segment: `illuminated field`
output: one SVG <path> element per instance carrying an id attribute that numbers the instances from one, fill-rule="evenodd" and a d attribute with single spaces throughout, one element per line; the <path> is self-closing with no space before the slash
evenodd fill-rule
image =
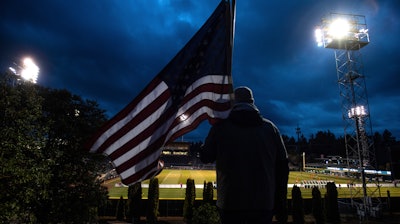
<path id="1" fill-rule="evenodd" d="M 188 178 L 194 179 L 196 186 L 196 199 L 202 199 L 203 185 L 204 181 L 209 182 L 216 182 L 216 175 L 214 170 L 171 170 L 165 169 L 157 176 L 160 186 L 160 199 L 184 199 L 185 195 L 185 185 Z M 353 181 L 353 183 L 360 183 L 360 181 L 355 181 L 346 177 L 340 177 L 323 174 L 318 174 L 303 172 L 291 171 L 289 177 L 289 185 L 295 184 L 300 185 L 301 181 L 333 181 L 338 185 L 339 183 L 342 187 L 338 187 L 338 194 L 339 198 L 347 198 L 352 196 L 362 197 L 362 187 L 355 188 L 347 187 L 347 184 Z M 112 180 L 106 181 L 105 186 L 107 186 L 109 190 L 109 194 L 110 198 L 118 198 L 122 196 L 127 199 L 127 187 L 119 186 L 120 180 L 121 179 L 117 178 Z M 400 187 L 396 188 L 391 186 L 386 186 L 384 183 L 384 186 L 380 188 L 380 192 L 376 187 L 368 187 L 368 193 L 375 197 L 381 196 L 386 198 L 388 189 L 392 197 L 400 197 Z M 302 187 L 301 190 L 303 198 L 311 198 L 311 188 L 306 188 Z M 147 188 L 143 187 L 143 198 L 147 198 Z M 288 198 L 291 198 L 291 188 L 288 188 Z M 322 196 L 326 192 L 324 188 L 320 189 Z M 163 188 L 162 185 L 168 185 L 174 188 Z M 215 200 L 218 192 L 214 191 Z M 141 184 L 148 184 L 148 181 L 145 181 Z M 180 187 L 181 183 L 184 187 Z M 250 184 L 248 189 L 251 189 Z"/>

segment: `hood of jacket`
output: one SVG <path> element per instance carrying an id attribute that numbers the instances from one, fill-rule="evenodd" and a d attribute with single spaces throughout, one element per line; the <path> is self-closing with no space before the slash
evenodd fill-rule
<path id="1" fill-rule="evenodd" d="M 258 109 L 254 104 L 250 103 L 238 103 L 236 104 L 235 104 L 230 113 L 228 119 L 233 123 L 238 126 L 245 127 L 258 126 L 263 124 L 263 119 Z"/>

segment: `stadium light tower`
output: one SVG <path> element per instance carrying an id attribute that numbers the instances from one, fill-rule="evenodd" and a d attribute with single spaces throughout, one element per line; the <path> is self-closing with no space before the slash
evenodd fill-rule
<path id="1" fill-rule="evenodd" d="M 21 77 L 24 80 L 32 83 L 36 83 L 37 81 L 38 76 L 39 72 L 39 68 L 34 62 L 31 58 L 27 57 L 22 60 L 22 66 L 17 65 L 17 68 L 10 67 L 9 69 L 16 75 Z"/>
<path id="2" fill-rule="evenodd" d="M 331 49 L 334 49 L 337 75 L 342 107 L 342 117 L 344 121 L 344 132 L 347 160 L 347 165 L 350 170 L 357 170 L 362 179 L 363 185 L 363 190 L 362 194 L 356 191 L 354 196 L 352 192 L 352 205 L 357 206 L 360 217 L 377 216 L 380 204 L 378 196 L 376 204 L 367 194 L 367 189 L 365 173 L 365 168 L 375 169 L 376 165 L 375 154 L 372 138 L 372 126 L 370 120 L 369 107 L 365 81 L 365 77 L 362 73 L 362 65 L 360 49 L 369 44 L 369 36 L 365 16 L 359 15 L 333 13 L 322 19 L 320 26 L 315 31 L 316 39 L 318 46 Z M 356 200 L 362 198 L 361 203 Z"/>

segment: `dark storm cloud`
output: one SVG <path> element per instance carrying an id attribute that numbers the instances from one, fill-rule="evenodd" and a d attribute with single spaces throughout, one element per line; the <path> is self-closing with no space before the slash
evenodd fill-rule
<path id="1" fill-rule="evenodd" d="M 400 137 L 399 100 L 400 47 L 398 40 L 400 33 L 400 3 L 396 1 L 358 0 L 320 1 L 315 0 L 295 1 L 255 1 L 237 1 L 237 11 L 233 66 L 233 80 L 235 86 L 248 85 L 253 89 L 257 105 L 262 113 L 277 124 L 283 134 L 295 136 L 295 129 L 298 124 L 307 138 L 312 133 L 329 130 L 340 136 L 343 131 L 340 99 L 333 50 L 318 48 L 314 42 L 314 28 L 320 24 L 321 18 L 332 12 L 361 14 L 366 16 L 370 35 L 371 43 L 361 50 L 369 98 L 373 130 L 381 132 L 388 128 L 396 137 Z M 184 0 L 76 1 L 55 1 L 51 0 L 29 1 L 7 1 L 0 2 L 0 64 L 3 70 L 26 55 L 32 56 L 40 67 L 39 84 L 55 88 L 65 88 L 86 98 L 97 100 L 110 116 L 114 115 L 133 99 L 188 41 L 206 20 L 218 4 L 219 0 L 196 1 Z M 202 141 L 209 126 L 203 123 L 198 129 L 188 134 L 184 138 Z"/>

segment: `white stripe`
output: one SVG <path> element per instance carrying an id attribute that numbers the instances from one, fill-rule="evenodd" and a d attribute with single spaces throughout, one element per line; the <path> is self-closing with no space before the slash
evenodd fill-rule
<path id="1" fill-rule="evenodd" d="M 168 141 L 171 136 L 180 130 L 189 126 L 200 116 L 205 113 L 207 113 L 210 117 L 215 118 L 215 117 L 222 118 L 226 118 L 229 114 L 230 110 L 224 111 L 215 111 L 208 107 L 204 106 L 195 111 L 190 117 L 189 116 L 186 120 L 179 123 L 169 132 L 167 136 L 165 141 Z"/>
<path id="2" fill-rule="evenodd" d="M 109 155 L 131 140 L 151 125 L 159 118 L 166 109 L 166 108 L 170 106 L 170 100 L 166 101 L 166 102 L 150 115 L 136 126 L 129 131 L 125 135 L 118 139 L 112 144 L 104 151 L 104 154 Z"/>
<path id="3" fill-rule="evenodd" d="M 230 101 L 230 94 L 224 94 L 209 92 L 201 92 L 200 94 L 196 95 L 197 96 L 193 98 L 180 107 L 177 113 L 177 117 L 178 117 L 183 114 L 194 105 L 198 103 L 202 100 L 210 100 L 219 103 L 225 103 Z"/>
<path id="4" fill-rule="evenodd" d="M 187 89 L 185 95 L 186 95 L 191 92 L 195 89 L 204 84 L 210 83 L 219 84 L 229 84 L 229 81 L 228 76 L 222 75 L 207 75 L 200 78 L 191 84 Z"/>
<path id="5" fill-rule="evenodd" d="M 90 150 L 91 152 L 95 152 L 108 138 L 114 134 L 133 119 L 137 114 L 141 112 L 144 108 L 148 106 L 149 102 L 153 102 L 160 95 L 166 90 L 168 89 L 168 86 L 163 82 L 161 82 L 157 87 L 141 100 L 133 110 L 125 117 L 104 132 L 96 141 L 92 146 Z"/>
<path id="6" fill-rule="evenodd" d="M 157 160 L 158 160 L 159 157 L 161 153 L 162 148 L 160 148 L 150 155 L 145 158 L 145 159 L 141 161 L 137 164 L 131 167 L 120 174 L 121 178 L 124 179 L 125 179 L 134 174 L 145 168 L 150 164 Z"/>
<path id="7" fill-rule="evenodd" d="M 210 117 L 214 118 L 216 117 L 221 118 L 225 118 L 229 115 L 229 111 L 223 111 L 221 112 L 212 110 L 211 108 L 203 106 L 196 111 L 192 114 L 185 120 L 176 125 L 168 134 L 165 141 L 168 141 L 170 137 L 178 131 L 182 129 L 191 125 L 198 117 L 204 113 L 207 113 Z M 230 94 L 224 94 L 209 92 L 202 92 L 193 98 L 180 107 L 175 117 L 178 118 L 194 105 L 204 99 L 208 99 L 214 101 L 222 103 L 230 101 Z M 206 83 L 204 82 L 216 83 L 220 82 L 221 83 L 224 81 L 225 84 L 229 83 L 229 81 L 226 77 L 214 75 L 209 75 L 211 76 L 206 76 L 200 79 L 193 83 L 193 85 L 189 86 L 185 94 L 186 95 L 193 91 L 198 87 Z"/>
<path id="8" fill-rule="evenodd" d="M 141 100 L 133 110 L 125 117 L 104 132 L 96 141 L 92 146 L 90 150 L 91 152 L 95 152 L 105 141 L 119 130 L 128 123 L 139 113 L 147 106 L 149 102 L 152 102 L 164 92 L 169 87 L 162 81 L 157 87 Z M 197 80 L 187 89 L 186 94 L 190 92 L 194 89 L 206 83 L 221 83 L 228 84 L 229 82 L 228 77 L 220 75 L 209 75 L 201 78 Z M 109 150 L 108 154 L 113 152 L 116 148 Z M 118 148 L 120 147 L 115 147 Z"/>
<path id="9" fill-rule="evenodd" d="M 172 123 L 174 119 L 173 115 L 172 117 L 156 130 L 153 134 L 136 146 L 130 150 L 113 161 L 114 165 L 119 166 L 138 154 L 140 152 L 144 150 L 151 144 L 164 134 L 165 134 L 169 127 Z"/>

